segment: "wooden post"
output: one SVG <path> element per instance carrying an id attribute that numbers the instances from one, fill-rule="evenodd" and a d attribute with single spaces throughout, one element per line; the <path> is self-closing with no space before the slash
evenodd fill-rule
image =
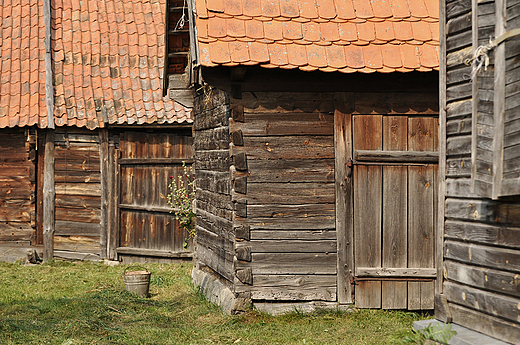
<path id="1" fill-rule="evenodd" d="M 47 121 L 47 128 L 51 129 L 55 129 L 54 118 L 53 80 L 52 65 L 52 59 L 51 42 L 52 38 L 51 21 L 51 9 L 50 0 L 44 0 L 43 3 L 44 27 L 45 29 L 44 41 L 45 55 L 45 81 L 46 99 Z"/>
<path id="2" fill-rule="evenodd" d="M 54 244 L 55 220 L 55 194 L 54 171 L 54 130 L 48 130 L 45 135 L 44 171 L 43 192 L 43 228 L 44 260 L 48 260 L 53 258 Z"/>
<path id="3" fill-rule="evenodd" d="M 446 173 L 446 123 L 447 119 L 446 108 L 446 26 L 446 1 L 440 1 L 440 57 L 439 104 L 439 155 L 438 180 L 437 209 L 437 227 L 435 235 L 435 266 L 437 270 L 437 277 L 435 285 L 435 293 L 438 294 L 442 293 L 443 279 L 443 254 L 445 218 Z"/>
<path id="4" fill-rule="evenodd" d="M 101 215 L 100 226 L 101 230 L 100 237 L 100 251 L 101 259 L 105 259 L 107 256 L 107 236 L 109 220 L 108 218 L 109 214 L 108 204 L 110 199 L 110 185 L 109 178 L 110 180 L 109 167 L 109 154 L 108 131 L 105 127 L 99 130 L 100 169 L 101 179 Z"/>
<path id="5" fill-rule="evenodd" d="M 354 269 L 353 264 L 353 244 L 352 183 L 350 167 L 347 166 L 349 159 L 352 159 L 352 143 L 351 130 L 353 99 L 353 94 L 343 93 L 335 93 L 335 115 L 334 119 L 335 127 L 334 134 L 335 156 L 335 183 L 336 217 L 337 251 L 337 296 L 339 303 L 352 303 L 352 292 L 351 281 Z"/>

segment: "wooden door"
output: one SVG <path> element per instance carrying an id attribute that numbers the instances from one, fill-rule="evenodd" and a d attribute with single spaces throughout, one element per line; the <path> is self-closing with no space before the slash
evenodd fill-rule
<path id="1" fill-rule="evenodd" d="M 179 175 L 183 174 L 182 161 L 191 166 L 192 160 L 192 140 L 191 130 L 186 133 L 164 132 L 145 132 L 127 131 L 120 134 L 120 156 L 118 163 L 120 171 L 119 216 L 119 246 L 116 253 L 130 257 L 134 257 L 128 261 L 161 261 L 189 256 L 191 251 L 186 251 L 183 247 L 184 240 L 187 235 L 170 213 L 171 209 L 167 202 L 168 186 Z"/>
<path id="2" fill-rule="evenodd" d="M 353 160 L 348 164 L 352 167 L 354 261 L 355 303 L 358 308 L 407 309 L 411 310 L 434 309 L 434 235 L 436 219 L 436 181 L 438 162 L 438 118 L 433 116 L 352 115 L 352 148 Z"/>

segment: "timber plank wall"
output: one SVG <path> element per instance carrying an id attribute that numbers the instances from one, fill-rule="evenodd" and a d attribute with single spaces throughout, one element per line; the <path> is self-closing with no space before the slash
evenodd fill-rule
<path id="1" fill-rule="evenodd" d="M 7 242 L 28 245 L 35 244 L 36 210 L 35 204 L 36 198 L 35 192 L 36 178 L 36 158 L 34 129 L 3 129 L 0 140 L 0 243 Z"/>
<path id="2" fill-rule="evenodd" d="M 253 301 L 303 301 L 307 300 L 336 301 L 336 256 L 334 161 L 334 94 L 314 92 L 243 92 L 241 99 L 231 99 L 232 118 L 230 122 L 230 131 L 233 142 L 231 149 L 235 171 L 234 176 L 235 227 L 240 229 L 240 237 L 237 233 L 235 292 L 249 291 Z"/>
<path id="3" fill-rule="evenodd" d="M 520 198 L 507 198 L 496 201 L 478 196 L 470 192 L 471 172 L 472 87 L 470 78 L 471 68 L 463 63 L 471 54 L 472 28 L 471 0 L 451 0 L 446 2 L 446 94 L 445 98 L 446 120 L 446 184 L 444 237 L 443 241 L 444 253 L 444 280 L 442 289 L 447 301 L 446 312 L 436 305 L 436 317 L 444 321 L 451 319 L 456 323 L 508 342 L 518 344 L 520 337 L 519 309 L 520 299 Z M 494 1 L 478 1 L 479 22 L 490 16 L 494 17 Z M 481 27 L 479 31 L 479 44 L 486 43 L 490 36 L 494 36 L 494 32 Z M 493 76 L 493 58 L 491 65 L 482 77 Z M 476 94 L 483 95 L 486 90 L 480 89 Z M 481 97 L 479 102 L 486 102 L 485 98 Z M 495 23 L 490 22 L 490 29 Z"/>
<path id="4" fill-rule="evenodd" d="M 229 98 L 226 93 L 217 89 L 207 89 L 195 98 L 194 106 L 196 114 L 193 127 L 196 133 L 194 140 L 196 183 L 197 244 L 196 248 L 197 264 L 208 267 L 227 280 L 229 286 L 233 280 L 234 274 L 233 262 L 234 258 L 234 246 L 235 238 L 233 230 L 233 214 L 234 208 L 231 198 L 231 180 L 230 171 L 231 161 L 229 149 Z"/>

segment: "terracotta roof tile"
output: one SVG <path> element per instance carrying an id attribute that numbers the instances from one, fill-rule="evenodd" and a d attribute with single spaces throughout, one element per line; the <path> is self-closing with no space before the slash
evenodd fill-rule
<path id="1" fill-rule="evenodd" d="M 345 73 L 359 71 L 364 73 L 402 71 L 422 71 L 438 69 L 438 51 L 432 48 L 438 46 L 438 6 L 435 0 L 226 0 L 222 3 L 208 0 L 197 0 L 197 22 L 202 66 L 260 65 L 266 68 L 278 68 L 290 69 L 298 67 L 304 71 L 318 70 L 326 72 L 338 70 Z M 222 24 L 223 18 L 228 18 L 226 27 Z"/>

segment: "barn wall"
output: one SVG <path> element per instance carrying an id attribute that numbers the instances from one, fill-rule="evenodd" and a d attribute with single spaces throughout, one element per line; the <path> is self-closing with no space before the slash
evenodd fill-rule
<path id="1" fill-rule="evenodd" d="M 3 129 L 0 138 L 0 242 L 15 242 L 26 245 L 34 244 L 35 236 L 35 220 L 36 214 L 35 201 L 36 197 L 35 193 L 36 189 L 35 143 L 34 130 L 25 129 Z"/>
<path id="2" fill-rule="evenodd" d="M 195 158 L 196 188 L 197 240 L 196 253 L 197 259 L 196 264 L 201 268 L 208 267 L 227 281 L 228 286 L 233 281 L 234 271 L 233 265 L 235 236 L 233 230 L 233 213 L 234 209 L 231 197 L 231 180 L 230 171 L 231 161 L 229 147 L 229 97 L 225 92 L 209 88 L 195 98 L 195 118 L 193 127 L 195 132 L 194 145 Z"/>
<path id="3" fill-rule="evenodd" d="M 520 338 L 519 316 L 520 294 L 520 278 L 517 274 L 520 270 L 520 198 L 511 198 L 494 201 L 470 192 L 471 164 L 471 137 L 472 85 L 469 76 L 472 70 L 462 62 L 471 55 L 471 2 L 464 0 L 451 0 L 446 2 L 446 51 L 447 55 L 446 92 L 446 185 L 444 239 L 444 280 L 442 288 L 448 304 L 447 313 L 440 313 L 440 306 L 436 305 L 436 314 L 445 319 L 447 314 L 453 318 L 453 322 L 508 342 L 517 343 Z M 485 15 L 494 5 L 479 1 L 479 16 Z"/>
<path id="4" fill-rule="evenodd" d="M 101 183 L 99 137 L 98 131 L 92 131 L 70 128 L 57 130 L 55 136 L 55 188 L 56 192 L 55 207 L 55 229 L 54 244 L 55 256 L 63 256 L 68 257 L 72 254 L 63 253 L 65 252 L 88 254 L 89 259 L 98 258 L 100 254 L 101 208 Z"/>
<path id="5" fill-rule="evenodd" d="M 250 291 L 252 300 L 303 301 L 307 300 L 336 301 L 336 250 L 334 178 L 334 93 L 302 92 L 242 92 L 242 99 L 231 99 L 232 117 L 230 121 L 230 131 L 233 142 L 231 153 L 234 160 L 234 199 L 236 207 L 234 225 L 237 230 L 235 292 Z"/>

